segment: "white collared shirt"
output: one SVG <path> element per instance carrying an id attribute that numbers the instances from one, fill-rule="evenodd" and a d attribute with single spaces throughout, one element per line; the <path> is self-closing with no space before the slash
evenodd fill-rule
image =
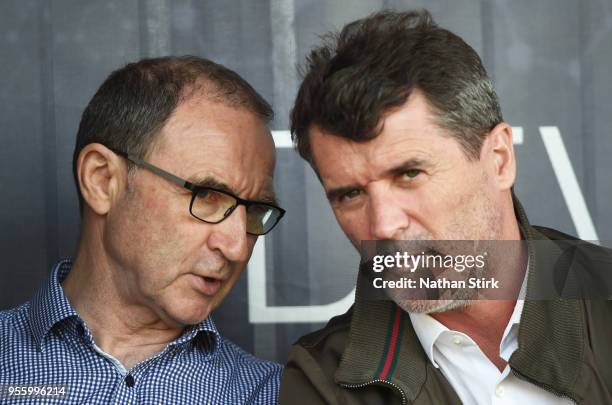
<path id="1" fill-rule="evenodd" d="M 416 333 L 430 360 L 435 367 L 439 368 L 464 404 L 469 405 L 475 404 L 480 405 L 488 404 L 501 405 L 509 404 L 532 405 L 555 405 L 572 404 L 570 399 L 557 396 L 535 385 L 520 379 L 512 373 L 508 364 L 501 373 L 486 356 L 472 339 L 466 334 L 451 330 L 429 315 L 425 314 L 409 313 L 410 318 Z M 524 300 L 518 299 L 516 303 L 514 310 L 503 334 L 499 349 L 500 357 L 507 362 L 512 354 L 518 347 L 518 332 Z"/>

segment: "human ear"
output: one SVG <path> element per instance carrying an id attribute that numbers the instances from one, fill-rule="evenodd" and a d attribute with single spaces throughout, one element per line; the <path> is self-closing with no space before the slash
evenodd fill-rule
<path id="1" fill-rule="evenodd" d="M 514 183 L 516 178 L 516 163 L 513 144 L 512 133 L 512 129 L 507 123 L 503 122 L 497 125 L 488 133 L 483 146 L 481 157 L 489 160 L 491 170 L 494 182 L 500 190 L 510 189 Z"/>
<path id="2" fill-rule="evenodd" d="M 79 154 L 77 162 L 77 175 L 79 188 L 84 201 L 96 214 L 101 215 L 107 214 L 120 192 L 126 184 L 127 180 L 125 164 L 119 156 L 103 145 L 98 143 L 92 143 L 85 146 Z"/>

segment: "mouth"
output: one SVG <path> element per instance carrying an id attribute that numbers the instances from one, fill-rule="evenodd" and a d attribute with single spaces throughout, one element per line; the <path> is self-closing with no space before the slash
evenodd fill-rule
<path id="1" fill-rule="evenodd" d="M 220 290 L 223 280 L 221 279 L 211 277 L 192 274 L 194 280 L 194 284 L 197 290 L 204 295 L 211 297 L 215 295 Z"/>

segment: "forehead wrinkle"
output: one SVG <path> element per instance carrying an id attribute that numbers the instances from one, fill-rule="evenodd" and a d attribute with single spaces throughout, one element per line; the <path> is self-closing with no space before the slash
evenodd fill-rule
<path id="1" fill-rule="evenodd" d="M 236 191 L 226 183 L 222 181 L 211 175 L 199 176 L 196 175 L 188 178 L 187 180 L 194 185 L 200 187 L 209 187 L 217 189 L 222 191 L 226 191 L 236 195 Z"/>
<path id="2" fill-rule="evenodd" d="M 400 111 L 396 114 L 390 115 L 385 122 L 385 126 L 382 132 L 376 138 L 372 139 L 370 148 L 364 148 L 370 152 L 370 159 L 380 158 L 384 163 L 388 156 L 392 156 L 396 153 L 402 154 L 401 160 L 406 160 L 413 157 L 423 160 L 429 160 L 434 156 L 433 152 L 437 147 L 436 142 L 436 138 L 445 135 L 443 130 L 434 126 L 426 122 L 421 122 L 422 117 L 407 114 L 403 111 Z"/>
<path id="3" fill-rule="evenodd" d="M 274 190 L 273 180 L 272 176 L 267 176 L 265 180 L 265 184 L 264 184 L 262 189 L 258 196 L 256 197 L 255 201 L 258 201 L 274 205 L 279 206 L 279 202 L 277 198 L 276 194 Z"/>
<path id="4" fill-rule="evenodd" d="M 163 128 L 158 149 L 159 166 L 178 176 L 186 179 L 195 185 L 215 188 L 251 201 L 276 202 L 273 190 L 270 185 L 274 167 L 273 144 L 271 134 L 263 121 L 248 110 L 228 106 L 223 103 L 214 102 L 198 95 L 190 97 L 179 104 Z M 157 160 L 150 162 L 155 164 Z"/>
<path id="5" fill-rule="evenodd" d="M 368 158 L 360 149 L 361 144 L 337 137 L 339 147 L 337 149 L 340 156 L 336 161 L 337 165 L 334 169 L 331 175 L 324 176 L 323 174 L 319 173 L 322 182 L 326 189 L 331 189 L 348 186 L 349 181 L 351 186 L 357 185 L 356 177 L 362 178 L 368 175 L 368 170 L 363 171 L 368 168 Z M 339 176 L 342 180 L 338 181 Z M 344 179 L 350 179 L 348 182 Z M 333 135 L 324 135 L 327 136 L 335 136 Z M 357 164 L 354 163 L 357 159 Z"/>
<path id="6" fill-rule="evenodd" d="M 424 165 L 430 166 L 435 164 L 434 156 L 420 144 L 420 140 L 410 136 L 401 136 L 394 139 L 379 139 L 380 136 L 365 144 L 359 153 L 363 158 L 368 169 L 367 171 L 368 177 L 372 180 L 379 178 L 388 174 L 390 170 L 401 166 L 408 162 L 417 163 Z"/>
<path id="7" fill-rule="evenodd" d="M 384 172 L 391 168 L 405 163 L 410 161 L 424 165 L 431 165 L 435 163 L 435 156 L 428 151 L 418 147 L 406 147 L 398 146 L 397 148 L 393 147 L 388 147 L 372 155 L 371 159 L 374 163 L 375 167 Z"/>
<path id="8" fill-rule="evenodd" d="M 270 191 L 265 194 L 263 194 L 255 200 L 257 201 L 277 206 L 281 206 L 274 192 Z"/>

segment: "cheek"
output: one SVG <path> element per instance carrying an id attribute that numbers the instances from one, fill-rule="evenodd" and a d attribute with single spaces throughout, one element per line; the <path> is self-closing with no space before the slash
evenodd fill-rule
<path id="1" fill-rule="evenodd" d="M 337 221 L 341 229 L 351 242 L 356 249 L 360 250 L 361 241 L 371 239 L 369 235 L 369 219 L 363 210 L 354 210 L 349 212 L 342 212 L 334 211 Z"/>
<path id="2" fill-rule="evenodd" d="M 204 246 L 206 240 L 203 236 L 203 230 L 201 224 L 197 223 L 189 223 L 189 220 L 177 222 L 171 219 L 163 223 L 159 223 L 156 228 L 154 234 L 151 234 L 148 244 L 148 251 L 145 253 L 155 259 L 157 267 L 163 268 L 168 277 L 175 277 L 193 270 L 197 262 L 201 260 L 202 253 L 207 249 Z"/>
<path id="3" fill-rule="evenodd" d="M 198 234 L 195 230 L 199 224 L 194 224 L 188 211 L 187 202 L 181 211 L 179 201 L 157 197 L 155 198 L 143 198 L 139 201 L 135 199 L 134 203 L 125 213 L 129 216 L 123 225 L 123 249 L 128 250 L 127 255 L 131 255 L 141 283 L 151 287 L 165 284 L 178 276 L 194 257 L 197 250 Z M 150 191 L 155 194 L 155 189 Z"/>
<path id="4" fill-rule="evenodd" d="M 398 211 L 398 215 L 404 215 L 407 219 L 409 225 L 401 237 L 406 240 L 419 239 L 444 239 L 450 225 L 458 215 L 458 189 L 448 185 L 457 184 L 449 179 L 431 178 L 431 180 L 417 187 L 405 189 L 395 187 L 393 197 L 388 200 L 389 207 Z"/>
<path id="5" fill-rule="evenodd" d="M 444 221 L 445 230 L 447 234 L 445 239 L 478 239 L 482 228 L 488 221 L 487 219 L 491 214 L 488 202 L 488 182 L 482 177 L 482 173 L 467 173 L 464 180 L 457 183 L 457 187 L 445 193 L 443 205 L 437 208 L 441 215 L 440 219 Z"/>

